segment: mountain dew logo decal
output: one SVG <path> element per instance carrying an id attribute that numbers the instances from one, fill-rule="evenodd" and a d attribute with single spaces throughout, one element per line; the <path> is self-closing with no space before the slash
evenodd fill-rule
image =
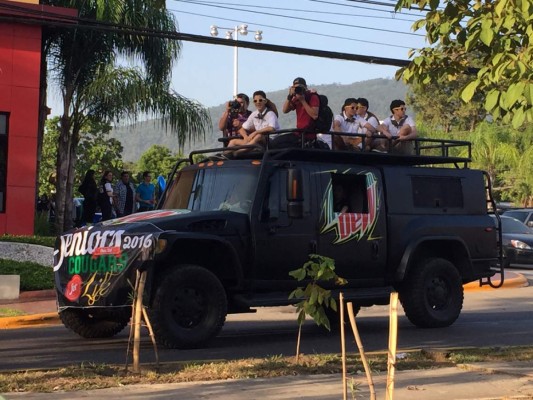
<path id="1" fill-rule="evenodd" d="M 332 185 L 330 181 L 326 192 L 323 210 L 325 216 L 323 225 L 320 231 L 321 234 L 334 230 L 336 234 L 336 239 L 331 243 L 336 244 L 341 244 L 351 240 L 355 240 L 359 241 L 363 236 L 371 236 L 376 225 L 378 213 L 377 211 L 378 205 L 377 180 L 373 173 L 363 173 L 366 178 L 366 193 L 368 204 L 368 213 L 342 213 L 334 211 Z"/>

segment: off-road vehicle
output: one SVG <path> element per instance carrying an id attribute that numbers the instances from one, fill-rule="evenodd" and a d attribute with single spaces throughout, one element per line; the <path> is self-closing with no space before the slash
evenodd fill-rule
<path id="1" fill-rule="evenodd" d="M 60 317 L 67 327 L 86 338 L 112 336 L 124 328 L 130 317 L 131 292 L 136 270 L 146 270 L 148 277 L 144 299 L 158 342 L 170 348 L 189 348 L 203 345 L 220 332 L 228 313 L 251 312 L 255 307 L 289 305 L 289 293 L 300 284 L 287 273 L 302 266 L 311 253 L 335 259 L 336 273 L 349 282 L 342 288 L 345 298 L 358 306 L 387 304 L 392 290 L 398 290 L 407 319 L 420 328 L 448 327 L 459 317 L 463 304 L 463 284 L 477 280 L 493 285 L 489 278 L 502 268 L 498 223 L 488 215 L 488 208 L 493 207 L 488 176 L 481 171 L 468 168 L 471 145 L 467 142 L 421 139 L 416 141 L 416 153 L 409 155 L 299 148 L 271 150 L 250 149 L 232 159 L 215 155 L 226 148 L 192 152 L 188 160 L 178 163 L 156 210 L 137 214 L 70 231 L 58 237 L 54 262 Z"/>

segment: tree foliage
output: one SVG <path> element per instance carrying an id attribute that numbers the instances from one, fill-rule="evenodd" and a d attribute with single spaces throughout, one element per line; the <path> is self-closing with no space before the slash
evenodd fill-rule
<path id="1" fill-rule="evenodd" d="M 111 170 L 117 177 L 123 167 L 121 143 L 117 140 L 109 137 L 111 127 L 109 124 L 96 121 L 91 118 L 80 130 L 80 141 L 76 151 L 80 156 L 76 164 L 74 185 L 75 191 L 83 179 L 86 171 L 90 169 L 96 170 L 96 179 L 105 170 Z M 56 164 L 58 148 L 58 139 L 60 135 L 60 117 L 55 117 L 46 121 L 42 150 L 42 159 L 40 165 L 38 183 L 39 181 L 39 195 L 55 193 L 56 175 Z"/>
<path id="2" fill-rule="evenodd" d="M 49 65 L 50 75 L 61 91 L 63 103 L 63 113 L 61 117 L 57 166 L 56 228 L 59 233 L 70 227 L 70 219 L 72 203 L 70 199 L 74 190 L 75 170 L 80 131 L 90 116 L 105 122 L 117 121 L 125 118 L 135 121 L 139 115 L 156 115 L 162 118 L 163 124 L 171 128 L 180 142 L 204 134 L 205 127 L 209 125 L 209 117 L 201 105 L 185 98 L 170 89 L 170 77 L 172 64 L 178 58 L 180 47 L 179 42 L 166 38 L 139 35 L 118 30 L 96 31 L 78 28 L 74 26 L 48 28 L 43 32 L 44 47 Z M 81 18 L 95 19 L 102 22 L 129 26 L 158 31 L 176 31 L 176 22 L 160 0 L 137 1 L 133 0 L 45 0 L 42 4 L 75 8 Z M 129 68 L 118 66 L 117 59 L 120 55 L 135 59 L 139 66 Z"/>
<path id="3" fill-rule="evenodd" d="M 337 310 L 336 300 L 331 295 L 331 291 L 325 289 L 320 286 L 320 282 L 333 282 L 338 285 L 343 285 L 347 283 L 345 279 L 340 277 L 334 272 L 335 268 L 333 259 L 315 254 L 309 254 L 310 259 L 300 268 L 289 272 L 289 275 L 296 279 L 300 282 L 308 279 L 309 281 L 305 288 L 299 287 L 289 294 L 289 299 L 301 299 L 296 305 L 298 316 L 298 324 L 301 326 L 305 320 L 306 315 L 311 316 L 318 326 L 322 325 L 330 330 L 330 323 L 325 312 L 325 308 L 330 308 L 335 311 Z"/>
<path id="4" fill-rule="evenodd" d="M 451 82 L 465 76 L 465 72 L 471 72 L 461 84 L 461 98 L 466 102 L 470 102 L 477 93 L 484 96 L 484 108 L 494 119 L 511 124 L 517 129 L 526 122 L 533 122 L 533 50 L 531 46 L 533 39 L 533 2 L 529 0 L 497 0 L 491 1 L 473 0 L 399 0 L 396 7 L 398 11 L 404 8 L 429 9 L 424 18 L 414 23 L 414 31 L 425 27 L 427 40 L 431 46 L 412 53 L 413 59 L 411 63 L 397 72 L 397 78 L 403 77 L 406 82 L 418 82 L 425 85 L 436 82 Z M 480 61 L 478 69 L 472 71 L 471 56 L 474 52 Z"/>
<path id="5" fill-rule="evenodd" d="M 159 145 L 152 145 L 146 152 L 142 154 L 137 165 L 137 170 L 140 174 L 143 171 L 151 171 L 153 176 L 163 175 L 165 178 L 170 173 L 174 165 L 179 158 L 182 158 L 178 155 L 174 156 L 169 148 Z"/>
<path id="6" fill-rule="evenodd" d="M 410 84 L 407 96 L 407 102 L 416 111 L 417 126 L 422 123 L 432 130 L 439 130 L 447 133 L 453 130 L 466 130 L 473 131 L 478 123 L 482 121 L 486 118 L 487 114 L 484 108 L 484 96 L 481 94 L 476 94 L 469 103 L 464 103 L 461 98 L 461 91 L 463 86 L 467 83 L 468 77 L 465 75 L 460 75 L 453 81 L 441 78 L 425 84 L 416 80 Z"/>

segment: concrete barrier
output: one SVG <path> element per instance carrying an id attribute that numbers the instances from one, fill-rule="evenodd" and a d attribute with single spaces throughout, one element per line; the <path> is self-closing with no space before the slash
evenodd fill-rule
<path id="1" fill-rule="evenodd" d="M 19 298 L 20 290 L 20 275 L 0 275 L 0 300 L 11 300 Z"/>

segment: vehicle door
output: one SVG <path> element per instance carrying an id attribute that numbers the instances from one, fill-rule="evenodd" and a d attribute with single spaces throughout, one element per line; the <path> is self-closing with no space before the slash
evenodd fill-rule
<path id="1" fill-rule="evenodd" d="M 279 290 L 294 288 L 297 281 L 287 273 L 292 270 L 300 268 L 308 259 L 308 254 L 316 252 L 316 223 L 318 216 L 316 208 L 311 206 L 315 201 L 316 192 L 311 189 L 311 173 L 307 166 L 296 165 L 301 172 L 301 176 L 299 179 L 301 183 L 301 215 L 297 217 L 292 217 L 288 211 L 289 206 L 288 193 L 288 169 L 284 166 L 274 166 L 265 176 L 259 186 L 264 189 L 258 195 L 259 199 L 257 207 L 259 208 L 252 219 L 252 231 L 255 236 L 255 251 L 254 276 L 256 285 L 274 285 Z"/>
<path id="2" fill-rule="evenodd" d="M 335 260 L 336 271 L 338 275 L 349 280 L 353 286 L 370 286 L 381 285 L 385 279 L 386 255 L 387 244 L 385 210 L 381 173 L 379 169 L 368 167 L 337 166 L 333 169 L 325 169 L 315 176 L 319 182 L 316 187 L 322 188 L 319 197 L 321 212 L 319 217 L 318 254 L 330 257 Z"/>

